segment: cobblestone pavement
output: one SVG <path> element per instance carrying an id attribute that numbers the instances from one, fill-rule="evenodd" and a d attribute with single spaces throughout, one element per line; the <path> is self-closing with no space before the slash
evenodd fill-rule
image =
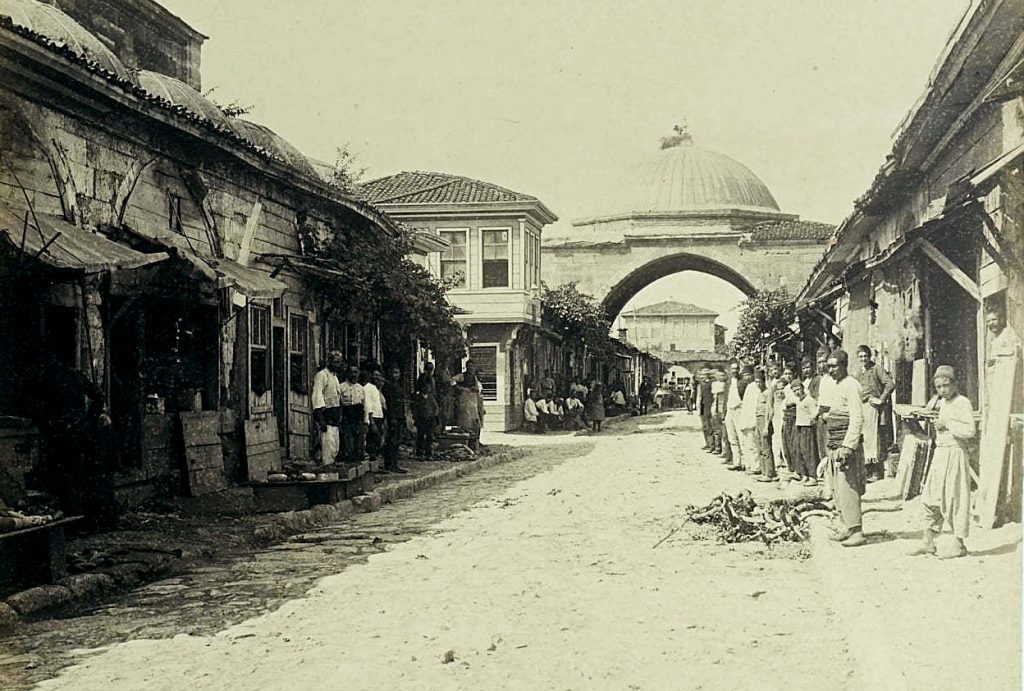
<path id="1" fill-rule="evenodd" d="M 502 689 L 772 689 L 961 688 L 971 658 L 990 665 L 972 672 L 982 689 L 1012 688 L 1018 665 L 985 651 L 1005 651 L 1016 639 L 1006 633 L 1019 610 L 1019 570 L 1010 562 L 1019 551 L 1019 531 L 998 531 L 971 540 L 979 556 L 951 567 L 940 561 L 904 564 L 901 526 L 914 518 L 880 500 L 885 487 L 872 489 L 868 547 L 853 552 L 819 539 L 823 526 L 817 527 L 813 559 L 805 546 L 719 545 L 687 527 L 652 548 L 680 523 L 686 506 L 751 486 L 764 499 L 791 491 L 726 471 L 717 459 L 702 452 L 695 417 L 677 412 L 622 423 L 595 437 L 496 435 L 492 441 L 529 447 L 526 457 L 479 473 L 234 561 L 215 562 L 183 577 L 156 583 L 78 618 L 32 624 L 21 631 L 0 671 L 14 688 L 41 680 L 45 689 Z M 919 585 L 879 577 L 887 573 L 913 573 Z M 988 597 L 975 606 L 975 593 L 962 588 L 965 577 Z M 936 607 L 930 594 L 941 593 L 943 607 Z"/>
<path id="2" fill-rule="evenodd" d="M 302 597 L 315 582 L 414 536 L 437 532 L 436 524 L 520 480 L 545 471 L 568 458 L 586 454 L 595 446 L 587 437 L 558 437 L 527 438 L 532 450 L 530 455 L 441 485 L 368 514 L 357 514 L 340 524 L 297 535 L 282 543 L 241 558 L 216 560 L 179 577 L 158 581 L 126 594 L 113 601 L 70 618 L 39 621 L 22 626 L 13 637 L 0 643 L 0 688 L 19 688 L 49 677 L 75 660 L 75 650 L 89 649 L 137 638 L 166 638 L 181 634 L 207 635 L 273 609 L 291 599 Z M 499 435 L 516 439 L 519 435 Z"/>

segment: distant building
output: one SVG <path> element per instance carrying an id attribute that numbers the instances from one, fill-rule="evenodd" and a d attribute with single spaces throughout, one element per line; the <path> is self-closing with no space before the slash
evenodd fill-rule
<path id="1" fill-rule="evenodd" d="M 538 380 L 546 368 L 558 374 L 562 366 L 553 342 L 541 326 L 540 289 L 541 238 L 544 226 L 558 219 L 538 198 L 478 180 L 438 172 L 403 172 L 362 184 L 363 195 L 388 215 L 416 229 L 419 235 L 433 234 L 447 246 L 445 250 L 428 253 L 427 264 L 433 274 L 453 284 L 448 294 L 453 304 L 466 312 L 458 318 L 466 327 L 470 356 L 480 371 L 487 414 L 484 422 L 489 429 L 506 430 L 519 427 L 526 388 Z"/>
<path id="2" fill-rule="evenodd" d="M 643 350 L 654 351 L 678 351 L 701 350 L 714 351 L 717 344 L 724 341 L 724 327 L 715 324 L 716 312 L 692 304 L 674 301 L 665 301 L 620 314 L 620 325 L 628 330 L 630 342 Z"/>

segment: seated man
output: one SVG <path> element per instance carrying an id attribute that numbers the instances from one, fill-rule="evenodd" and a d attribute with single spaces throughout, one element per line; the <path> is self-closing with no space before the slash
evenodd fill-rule
<path id="1" fill-rule="evenodd" d="M 563 399 L 550 396 L 547 399 L 552 428 L 560 430 L 564 429 L 564 416 Z"/>
<path id="2" fill-rule="evenodd" d="M 583 403 L 578 395 L 574 395 L 567 398 L 564 406 L 565 420 L 566 429 L 580 429 L 585 426 L 583 422 Z"/>
<path id="3" fill-rule="evenodd" d="M 615 413 L 621 413 L 626 406 L 626 401 L 623 392 L 617 389 L 611 394 L 610 401 L 611 406 L 617 409 Z"/>
<path id="4" fill-rule="evenodd" d="M 529 432 L 538 433 L 542 432 L 539 425 L 539 413 L 535 399 L 540 394 L 532 393 L 527 395 L 524 405 L 524 429 Z"/>
<path id="5" fill-rule="evenodd" d="M 541 432 L 547 431 L 549 427 L 549 409 L 545 398 L 538 391 L 535 401 L 538 412 L 538 426 Z"/>

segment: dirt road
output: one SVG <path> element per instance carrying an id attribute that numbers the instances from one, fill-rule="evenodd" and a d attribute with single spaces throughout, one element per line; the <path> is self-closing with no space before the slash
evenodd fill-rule
<path id="1" fill-rule="evenodd" d="M 36 666 L 13 682 L 37 681 L 52 674 L 71 654 L 74 664 L 39 685 L 44 689 L 612 689 L 854 689 L 879 687 L 860 646 L 850 646 L 850 616 L 833 613 L 834 601 L 846 606 L 849 593 L 836 600 L 829 569 L 791 549 L 773 555 L 757 545 L 729 546 L 698 540 L 685 529 L 653 550 L 652 546 L 681 521 L 684 507 L 750 484 L 702 452 L 694 418 L 679 412 L 626 423 L 595 438 L 514 436 L 502 440 L 536 447 L 526 459 L 481 473 L 230 564 L 219 564 L 185 578 L 154 584 L 109 607 L 77 619 L 28 627 L 17 640 Z"/>

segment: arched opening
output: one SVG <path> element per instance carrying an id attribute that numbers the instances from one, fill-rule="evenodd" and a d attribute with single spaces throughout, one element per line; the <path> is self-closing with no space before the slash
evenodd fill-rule
<path id="1" fill-rule="evenodd" d="M 614 319 L 633 296 L 652 283 L 668 275 L 685 271 L 693 271 L 705 273 L 721 279 L 734 286 L 747 296 L 753 294 L 755 288 L 747 279 L 726 265 L 703 256 L 687 253 L 677 253 L 656 259 L 634 270 L 613 286 L 602 302 L 604 308 L 610 319 Z"/>

